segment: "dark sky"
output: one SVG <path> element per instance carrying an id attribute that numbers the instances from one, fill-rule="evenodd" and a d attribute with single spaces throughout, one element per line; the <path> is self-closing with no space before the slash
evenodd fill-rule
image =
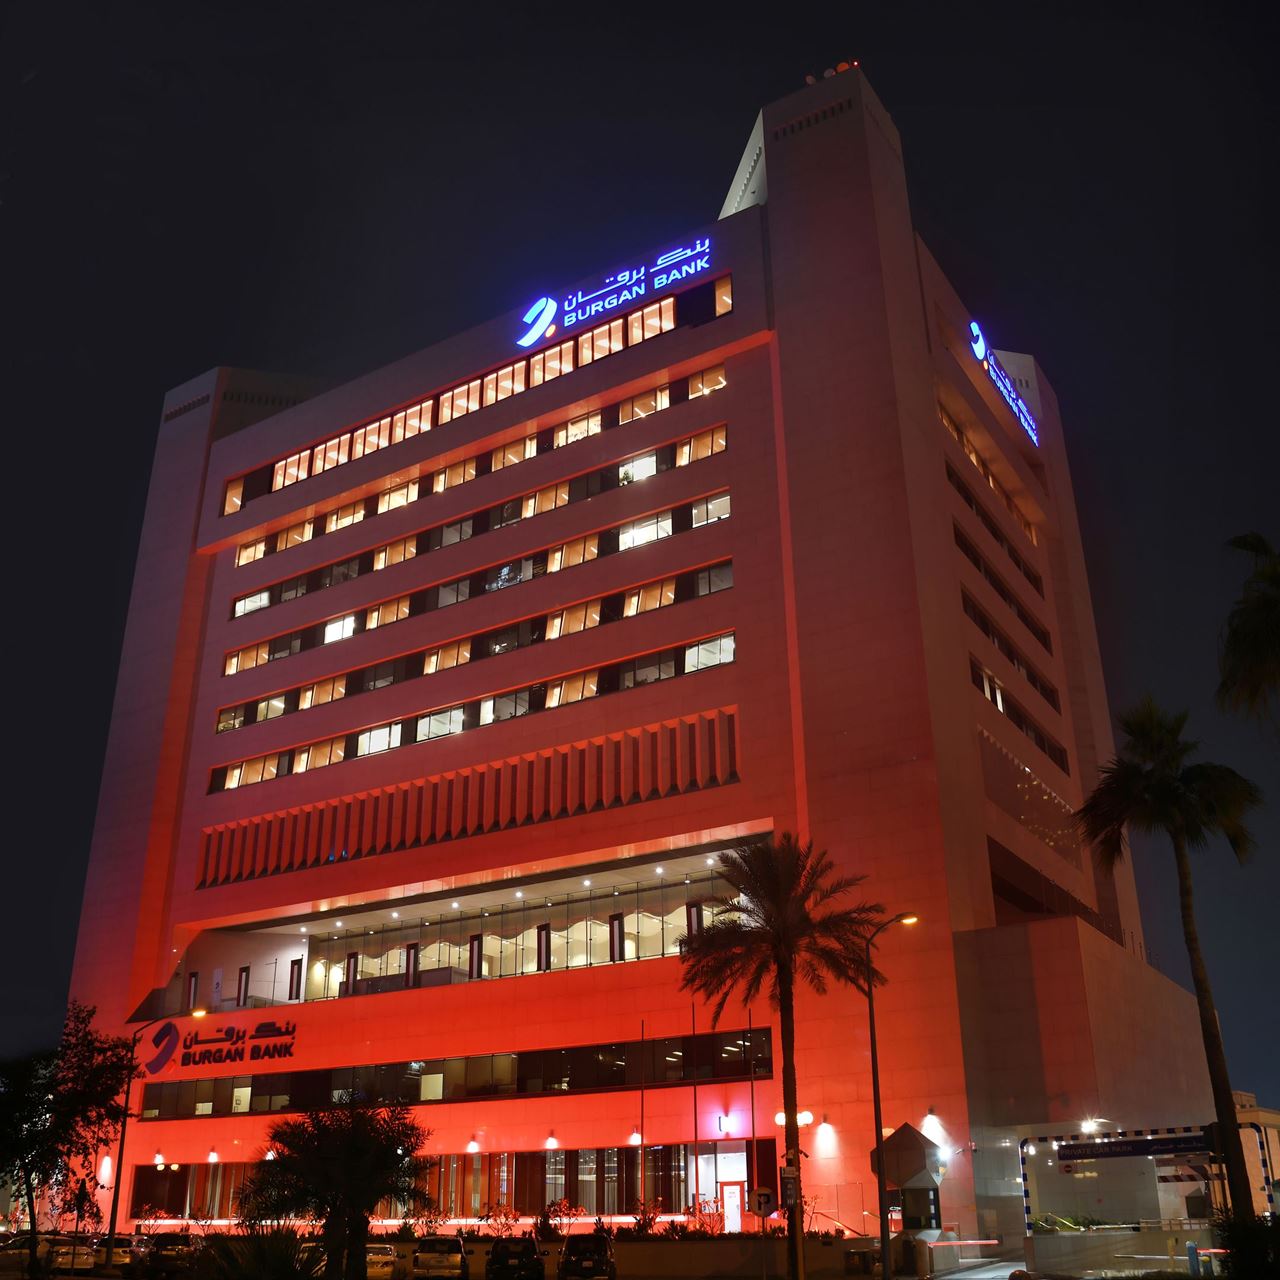
<path id="1" fill-rule="evenodd" d="M 0 236 L 5 326 L 3 396 L 10 520 L 8 828 L 3 855 L 8 964 L 0 1002 L 0 1055 L 53 1038 L 64 1000 L 123 622 L 163 391 L 216 363 L 304 372 L 340 381 L 514 306 L 534 293 L 715 216 L 758 108 L 842 57 L 856 56 L 902 131 L 917 226 L 995 345 L 1036 353 L 1061 397 L 1113 708 L 1146 693 L 1189 710 L 1206 753 L 1251 775 L 1269 792 L 1256 863 L 1243 871 L 1218 847 L 1197 862 L 1200 917 L 1235 1082 L 1280 1106 L 1276 969 L 1280 863 L 1280 751 L 1212 707 L 1217 634 L 1246 568 L 1222 543 L 1253 527 L 1280 541 L 1280 419 L 1274 387 L 1275 96 L 1265 6 L 893 3 L 643 6 L 435 4 L 60 4 L 11 4 L 1 37 Z M 1162 969 L 1186 981 L 1170 860 L 1162 847 L 1137 849 L 1150 948 Z"/>

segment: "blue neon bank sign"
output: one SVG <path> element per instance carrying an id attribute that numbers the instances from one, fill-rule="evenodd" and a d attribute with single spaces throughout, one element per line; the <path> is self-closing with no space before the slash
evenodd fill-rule
<path id="1" fill-rule="evenodd" d="M 972 336 L 971 349 L 1029 437 L 1035 445 L 1039 446 L 1039 432 L 1035 419 L 1019 394 L 1012 379 L 989 348 L 977 322 L 971 322 L 970 331 Z"/>
<path id="2" fill-rule="evenodd" d="M 566 331 L 581 323 L 603 316 L 661 290 L 710 270 L 712 261 L 712 241 L 708 236 L 677 247 L 660 255 L 650 264 L 629 265 L 604 277 L 592 293 L 579 289 L 560 299 L 545 295 L 535 300 L 521 318 L 524 331 L 517 341 L 518 346 L 526 348 L 555 334 L 558 315 L 561 328 Z"/>

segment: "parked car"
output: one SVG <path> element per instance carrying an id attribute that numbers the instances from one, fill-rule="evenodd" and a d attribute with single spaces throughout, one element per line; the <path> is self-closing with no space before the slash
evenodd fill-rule
<path id="1" fill-rule="evenodd" d="M 200 1241 L 186 1232 L 160 1232 L 135 1238 L 131 1254 L 134 1268 L 142 1267 L 153 1273 L 171 1274 L 187 1271 L 194 1261 Z"/>
<path id="2" fill-rule="evenodd" d="M 545 1280 L 545 1266 L 543 1259 L 548 1256 L 548 1251 L 539 1249 L 538 1242 L 531 1238 L 500 1238 L 494 1242 L 485 1268 L 485 1280 Z"/>
<path id="3" fill-rule="evenodd" d="M 51 1270 L 66 1272 L 90 1271 L 94 1265 L 94 1237 L 84 1236 L 77 1240 L 70 1236 L 40 1233 L 37 1245 L 37 1259 Z M 29 1237 L 26 1232 L 12 1238 L 0 1248 L 0 1275 L 26 1275 L 29 1258 Z"/>
<path id="4" fill-rule="evenodd" d="M 135 1261 L 135 1238 L 127 1234 L 117 1233 L 112 1251 L 112 1260 L 107 1259 L 107 1237 L 101 1237 L 96 1244 L 94 1252 L 96 1266 L 101 1267 L 111 1266 L 115 1268 L 122 1269 Z"/>
<path id="5" fill-rule="evenodd" d="M 605 1277 L 609 1280 L 617 1280 L 617 1268 L 611 1240 L 608 1236 L 593 1233 L 569 1238 L 565 1243 L 558 1270 L 559 1280 Z"/>
<path id="6" fill-rule="evenodd" d="M 366 1267 L 367 1275 L 371 1280 L 375 1277 L 391 1277 L 395 1268 L 396 1256 L 396 1251 L 393 1245 L 378 1243 L 368 1243 L 366 1247 Z"/>
<path id="7" fill-rule="evenodd" d="M 470 1280 L 469 1252 L 465 1249 L 463 1239 L 456 1237 L 435 1237 L 420 1241 L 415 1250 L 413 1262 L 413 1277 L 447 1277 L 451 1280 Z"/>

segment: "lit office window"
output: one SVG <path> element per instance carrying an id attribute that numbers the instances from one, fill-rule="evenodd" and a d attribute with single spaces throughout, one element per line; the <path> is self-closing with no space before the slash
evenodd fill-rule
<path id="1" fill-rule="evenodd" d="M 219 710 L 215 732 L 220 733 L 241 728 L 245 720 L 245 709 L 243 704 Z"/>
<path id="2" fill-rule="evenodd" d="M 284 714 L 286 707 L 286 700 L 283 694 L 272 696 L 258 701 L 256 712 L 256 721 L 260 722 L 276 718 Z"/>
<path id="3" fill-rule="evenodd" d="M 596 627 L 599 623 L 601 601 L 597 599 L 549 614 L 547 619 L 546 640 L 553 640 L 565 635 Z"/>
<path id="4" fill-rule="evenodd" d="M 433 492 L 440 493 L 474 479 L 476 474 L 476 459 L 472 457 L 456 463 L 435 473 L 433 480 Z"/>
<path id="5" fill-rule="evenodd" d="M 424 660 L 424 674 L 430 675 L 460 665 L 466 664 L 470 659 L 471 639 L 466 639 L 441 646 L 427 653 Z"/>
<path id="6" fill-rule="evenodd" d="M 590 671 L 551 682 L 547 686 L 546 707 L 553 708 L 593 697 L 597 694 L 598 671 Z"/>
<path id="7" fill-rule="evenodd" d="M 634 345 L 675 328 L 675 306 L 673 297 L 652 303 L 638 311 L 632 313 L 627 317 L 628 335 L 628 345 Z"/>
<path id="8" fill-rule="evenodd" d="M 625 345 L 624 336 L 624 323 L 622 319 L 617 319 L 578 336 L 578 362 L 579 366 L 601 359 L 614 352 L 622 350 Z"/>
<path id="9" fill-rule="evenodd" d="M 266 538 L 243 544 L 238 548 L 236 563 L 238 567 L 251 563 L 266 555 Z"/>
<path id="10" fill-rule="evenodd" d="M 574 341 L 570 339 L 550 348 L 531 357 L 529 363 L 529 386 L 537 386 L 574 370 Z"/>
<path id="11" fill-rule="evenodd" d="M 600 432 L 601 428 L 601 413 L 595 412 L 570 421 L 556 428 L 554 434 L 554 447 L 559 448 Z"/>
<path id="12" fill-rule="evenodd" d="M 224 493 L 223 516 L 233 514 L 242 508 L 243 478 L 238 478 L 228 482 Z"/>
<path id="13" fill-rule="evenodd" d="M 429 740 L 460 733 L 463 728 L 464 706 L 457 706 L 452 708 L 436 711 L 419 718 L 417 725 L 417 741 Z"/>
<path id="14" fill-rule="evenodd" d="M 674 603 L 676 583 L 674 577 L 633 589 L 625 594 L 623 616 L 630 617 Z"/>
<path id="15" fill-rule="evenodd" d="M 359 734 L 357 741 L 357 756 L 363 756 L 380 753 L 400 746 L 402 729 L 399 721 L 366 730 Z"/>
<path id="16" fill-rule="evenodd" d="M 249 670 L 270 660 L 268 644 L 264 642 L 243 648 L 228 655 L 225 664 L 224 675 L 233 675 L 240 671 Z"/>
<path id="17" fill-rule="evenodd" d="M 530 435 L 519 440 L 494 448 L 491 455 L 491 470 L 496 471 L 532 458 L 536 455 L 537 440 L 535 435 Z"/>
<path id="18" fill-rule="evenodd" d="M 301 748 L 294 752 L 293 773 L 301 773 L 339 763 L 344 760 L 346 737 L 337 737 L 332 739 Z"/>
<path id="19" fill-rule="evenodd" d="M 348 615 L 341 618 L 335 619 L 325 624 L 323 632 L 322 643 L 326 645 L 351 637 L 355 633 L 356 615 Z"/>
<path id="20" fill-rule="evenodd" d="M 378 571 L 415 557 L 417 553 L 417 538 L 411 536 L 391 543 L 377 549 L 374 554 L 374 570 Z"/>
<path id="21" fill-rule="evenodd" d="M 697 527 L 714 522 L 727 517 L 731 514 L 731 502 L 730 495 L 728 492 L 694 502 L 692 508 L 692 525 Z"/>
<path id="22" fill-rule="evenodd" d="M 672 535 L 672 514 L 670 510 L 638 519 L 619 526 L 618 535 L 618 550 L 623 551 Z"/>
<path id="23" fill-rule="evenodd" d="M 369 630 L 401 620 L 409 615 L 410 597 L 406 595 L 394 600 L 385 602 L 369 609 L 366 615 L 365 630 Z"/>
<path id="24" fill-rule="evenodd" d="M 313 535 L 313 521 L 305 520 L 278 532 L 276 536 L 276 549 L 277 553 L 310 540 Z"/>
<path id="25" fill-rule="evenodd" d="M 715 282 L 715 313 L 717 317 L 724 315 L 733 310 L 733 292 L 731 276 L 724 276 Z"/>
<path id="26" fill-rule="evenodd" d="M 352 432 L 332 439 L 317 447 L 313 450 L 311 462 L 311 472 L 318 475 L 325 471 L 346 463 L 351 460 L 350 452 Z"/>
<path id="27" fill-rule="evenodd" d="M 487 375 L 483 380 L 482 393 L 482 405 L 487 406 L 521 392 L 525 389 L 525 378 L 526 366 L 523 360 L 515 364 L 507 366 Z"/>
<path id="28" fill-rule="evenodd" d="M 655 453 L 649 453 L 630 459 L 618 466 L 618 481 L 621 486 L 649 478 L 657 473 L 657 458 Z"/>
<path id="29" fill-rule="evenodd" d="M 691 672 L 734 661 L 735 639 L 733 632 L 701 642 L 685 648 L 685 672 Z"/>
<path id="30" fill-rule="evenodd" d="M 273 469 L 272 490 L 275 491 L 307 478 L 310 467 L 311 450 L 306 450 L 291 455 L 275 464 Z"/>
<path id="31" fill-rule="evenodd" d="M 724 366 L 718 365 L 691 375 L 688 381 L 688 395 L 691 400 L 706 395 L 723 388 L 727 383 Z"/>
<path id="32" fill-rule="evenodd" d="M 677 448 L 676 466 L 684 466 L 725 450 L 727 441 L 727 426 L 721 425 L 680 442 Z"/>
<path id="33" fill-rule="evenodd" d="M 299 709 L 303 710 L 338 700 L 345 696 L 346 688 L 346 679 L 345 674 L 306 685 L 299 692 Z"/>
<path id="34" fill-rule="evenodd" d="M 529 691 L 526 689 L 482 699 L 480 703 L 480 724 L 483 725 L 524 715 L 529 712 Z"/>
<path id="35" fill-rule="evenodd" d="M 227 769 L 224 789 L 229 790 L 271 780 L 276 777 L 282 758 L 280 754 L 272 754 L 229 765 Z"/>
<path id="36" fill-rule="evenodd" d="M 598 535 L 592 534 L 561 545 L 549 552 L 547 572 L 552 573 L 596 559 L 598 550 Z"/>
<path id="37" fill-rule="evenodd" d="M 668 408 L 670 404 L 670 389 L 667 384 L 646 392 L 640 393 L 621 402 L 619 406 L 619 423 L 624 424 L 636 419 L 645 417 Z"/>
<path id="38" fill-rule="evenodd" d="M 418 499 L 419 493 L 419 481 L 415 479 L 386 491 L 378 495 L 377 509 L 378 515 L 402 507 Z"/>
<path id="39" fill-rule="evenodd" d="M 543 489 L 526 497 L 523 501 L 523 518 L 529 518 L 568 504 L 569 500 L 569 485 L 567 481 Z"/>
<path id="40" fill-rule="evenodd" d="M 252 612 L 270 606 L 270 590 L 264 589 L 234 601 L 234 616 L 238 618 Z"/>
<path id="41" fill-rule="evenodd" d="M 363 520 L 365 515 L 365 506 L 363 500 L 337 508 L 325 516 L 325 533 L 331 533 Z"/>
<path id="42" fill-rule="evenodd" d="M 488 593 L 516 585 L 532 577 L 532 558 L 525 558 L 493 567 L 486 571 L 485 589 Z"/>

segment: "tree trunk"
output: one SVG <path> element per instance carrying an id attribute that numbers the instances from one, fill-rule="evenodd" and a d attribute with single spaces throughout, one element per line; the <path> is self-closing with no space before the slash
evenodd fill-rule
<path id="1" fill-rule="evenodd" d="M 785 1146 L 784 1164 L 796 1168 L 796 1204 L 787 1210 L 788 1280 L 804 1280 L 803 1240 L 803 1199 L 801 1187 L 798 1112 L 798 1096 L 795 1064 L 794 975 L 791 970 L 779 964 L 778 976 Z"/>
<path id="2" fill-rule="evenodd" d="M 33 1181 L 25 1166 L 21 1171 L 23 1195 L 27 1204 L 30 1221 L 30 1228 L 28 1238 L 28 1275 L 35 1278 L 40 1274 L 38 1252 L 38 1236 L 35 1195 Z"/>
<path id="3" fill-rule="evenodd" d="M 344 1280 L 367 1280 L 367 1257 L 366 1246 L 368 1237 L 369 1219 L 362 1213 L 352 1213 L 347 1221 L 346 1242 L 346 1256 Z"/>
<path id="4" fill-rule="evenodd" d="M 1201 951 L 1195 922 L 1191 871 L 1185 839 L 1175 833 L 1172 837 L 1176 857 L 1182 925 L 1198 1004 L 1202 1036 L 1215 1107 L 1233 1218 L 1254 1217 L 1252 1193 L 1243 1151 L 1224 1049 L 1208 974 Z"/>
<path id="5" fill-rule="evenodd" d="M 346 1223 L 338 1211 L 334 1210 L 325 1217 L 322 1230 L 322 1236 L 325 1258 L 325 1264 L 323 1273 L 325 1280 L 342 1280 L 346 1239 Z"/>

